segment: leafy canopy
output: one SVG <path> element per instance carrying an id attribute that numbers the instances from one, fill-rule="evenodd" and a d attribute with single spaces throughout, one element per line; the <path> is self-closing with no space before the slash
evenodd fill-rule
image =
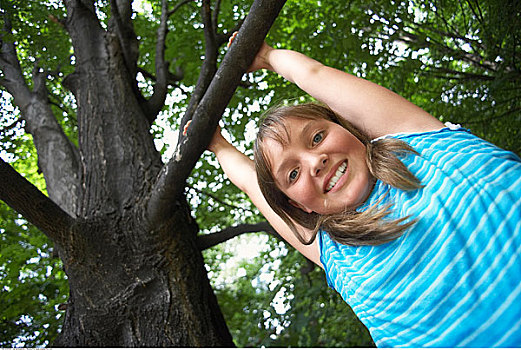
<path id="1" fill-rule="evenodd" d="M 404 96 L 442 120 L 460 123 L 482 137 L 504 148 L 521 154 L 520 57 L 521 18 L 519 2 L 477 1 L 340 1 L 292 0 L 287 2 L 266 40 L 276 47 L 298 50 L 326 64 L 374 81 Z M 206 264 L 220 303 L 237 346 L 372 346 L 371 339 L 339 296 L 328 288 L 320 270 L 305 274 L 299 270 L 307 266 L 306 260 L 275 238 L 254 234 L 242 237 L 205 251 Z M 2 278 L 1 305 L 9 305 L 1 313 L 2 346 L 12 345 L 39 346 L 49 344 L 59 328 L 61 314 L 57 307 L 66 300 L 67 290 L 66 278 L 52 252 L 52 243 L 22 218 L 1 202 L 0 209 L 0 274 Z M 66 16 L 61 0 L 34 1 L 12 0 L 9 5 L 12 11 L 13 38 L 29 86 L 32 69 L 48 70 L 47 88 L 54 113 L 72 142 L 77 142 L 76 109 L 74 98 L 62 85 L 63 78 L 73 71 L 75 62 L 70 40 L 59 21 Z M 204 43 L 199 0 L 183 5 L 170 19 L 166 53 L 172 73 L 180 69 L 185 73 L 182 81 L 172 88 L 169 99 L 152 129 L 158 148 L 167 159 L 172 151 L 169 146 L 175 145 L 176 129 L 195 85 L 204 55 Z M 203 235 L 240 223 L 254 223 L 263 219 L 245 197 L 224 175 L 211 155 L 206 153 L 191 174 L 186 193 Z M 245 76 L 221 122 L 231 140 L 250 156 L 257 118 L 267 107 L 276 103 L 293 103 L 309 99 L 298 88 L 272 73 L 258 72 Z M 7 93 L 2 91 L 0 129 L 1 155 L 21 173 L 43 190 L 45 185 L 39 172 L 31 137 L 24 133 L 20 113 Z M 134 27 L 140 40 L 139 68 L 153 73 L 156 36 L 160 13 L 159 1 L 142 0 L 134 3 Z M 221 1 L 218 21 L 219 31 L 228 32 L 248 11 L 251 1 Z M 239 249 L 252 239 L 260 248 L 252 259 L 231 263 Z M 110 13 L 108 1 L 96 1 L 98 15 L 106 27 Z M 139 84 L 146 96 L 152 93 L 152 80 L 140 72 Z"/>

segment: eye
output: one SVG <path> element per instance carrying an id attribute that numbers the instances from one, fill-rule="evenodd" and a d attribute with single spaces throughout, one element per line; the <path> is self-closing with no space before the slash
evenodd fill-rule
<path id="1" fill-rule="evenodd" d="M 290 183 L 294 181 L 298 176 L 298 171 L 299 170 L 296 169 L 292 170 L 289 174 L 289 181 Z"/>
<path id="2" fill-rule="evenodd" d="M 323 132 L 319 132 L 313 136 L 313 141 L 312 139 L 313 145 L 315 145 L 321 142 L 322 141 L 324 136 L 323 137 Z"/>

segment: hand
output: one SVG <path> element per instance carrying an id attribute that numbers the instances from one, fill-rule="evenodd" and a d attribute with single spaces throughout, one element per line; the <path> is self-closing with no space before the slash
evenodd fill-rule
<path id="1" fill-rule="evenodd" d="M 188 129 L 190 125 L 192 122 L 192 120 L 188 120 L 183 129 L 183 131 L 182 135 L 185 136 L 187 135 L 188 131 Z"/>
<path id="2" fill-rule="evenodd" d="M 253 72 L 262 69 L 267 69 L 273 71 L 273 69 L 270 63 L 269 62 L 269 55 L 272 50 L 274 50 L 273 48 L 266 44 L 264 41 L 256 56 L 252 64 L 248 70 L 248 72 Z"/>
<path id="3" fill-rule="evenodd" d="M 262 69 L 274 70 L 269 63 L 269 53 L 274 49 L 265 43 L 264 41 L 256 56 L 252 64 L 246 72 L 253 72 Z M 228 49 L 230 47 L 236 37 L 238 32 L 234 32 L 232 36 L 231 36 L 227 45 Z"/>
<path id="4" fill-rule="evenodd" d="M 224 138 L 221 133 L 221 129 L 219 125 L 217 127 L 210 143 L 207 148 L 210 152 L 216 153 L 219 148 L 223 145 L 227 144 L 228 143 Z"/>

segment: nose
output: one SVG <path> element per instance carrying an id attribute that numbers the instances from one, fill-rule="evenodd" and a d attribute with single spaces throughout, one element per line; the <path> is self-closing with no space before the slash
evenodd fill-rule
<path id="1" fill-rule="evenodd" d="M 327 155 L 323 154 L 310 154 L 308 158 L 310 172 L 312 176 L 319 176 L 326 166 L 328 160 Z"/>

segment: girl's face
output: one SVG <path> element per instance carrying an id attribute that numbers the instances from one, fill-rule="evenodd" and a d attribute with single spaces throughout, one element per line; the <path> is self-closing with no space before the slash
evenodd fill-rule
<path id="1" fill-rule="evenodd" d="M 271 166 L 271 170 L 277 185 L 290 199 L 291 204 L 309 213 L 328 214 L 339 213 L 347 209 L 354 209 L 364 202 L 370 193 L 372 186 L 372 178 L 365 160 L 366 149 L 362 142 L 340 125 L 324 119 L 307 119 L 295 117 L 288 117 L 284 122 L 287 132 L 287 139 L 282 143 L 271 138 L 266 138 L 263 142 L 266 156 Z"/>

